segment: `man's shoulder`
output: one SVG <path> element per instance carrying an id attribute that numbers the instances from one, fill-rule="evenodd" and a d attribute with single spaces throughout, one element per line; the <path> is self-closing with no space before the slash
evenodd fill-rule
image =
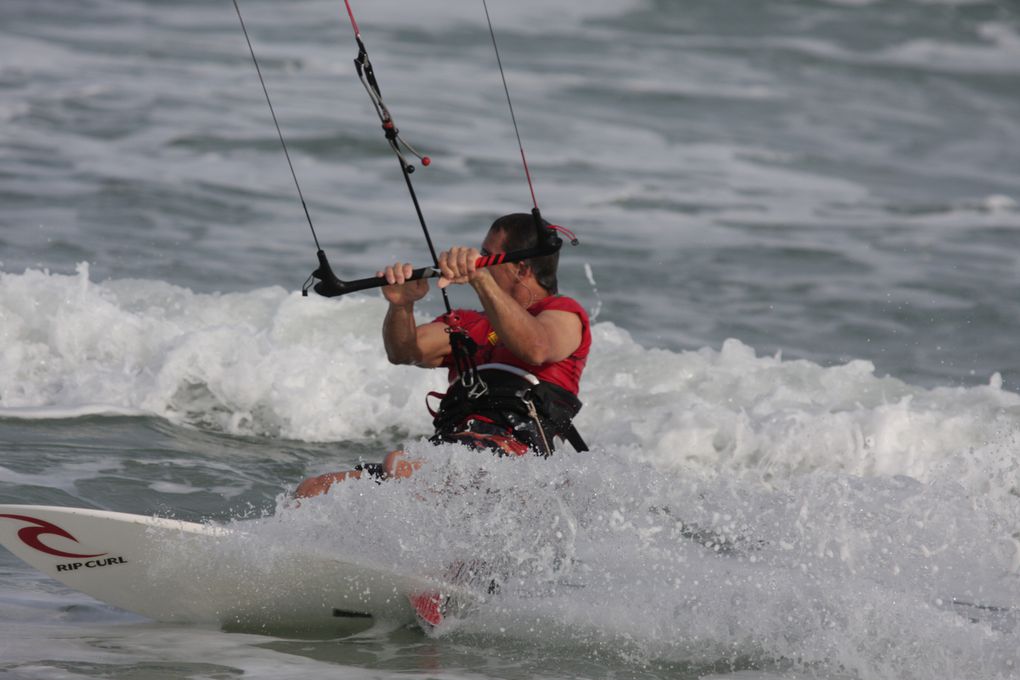
<path id="1" fill-rule="evenodd" d="M 575 313 L 582 317 L 582 319 L 587 319 L 587 313 L 581 304 L 572 298 L 564 295 L 556 294 L 544 298 L 533 305 L 533 309 L 538 306 L 539 313 L 545 311 L 561 311 Z"/>

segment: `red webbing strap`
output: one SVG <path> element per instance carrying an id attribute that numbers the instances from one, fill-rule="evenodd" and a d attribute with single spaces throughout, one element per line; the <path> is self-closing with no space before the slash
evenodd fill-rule
<path id="1" fill-rule="evenodd" d="M 431 416 L 435 419 L 439 415 L 438 411 L 433 409 L 428 401 L 430 397 L 434 397 L 438 398 L 441 402 L 448 394 L 435 391 L 431 391 L 426 394 L 425 401 L 427 409 Z"/>

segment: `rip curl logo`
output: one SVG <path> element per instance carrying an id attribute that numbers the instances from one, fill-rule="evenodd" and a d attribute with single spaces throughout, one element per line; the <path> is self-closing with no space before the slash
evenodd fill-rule
<path id="1" fill-rule="evenodd" d="M 47 535 L 54 535 L 78 543 L 77 539 L 67 531 L 45 520 L 22 515 L 0 514 L 0 518 L 6 518 L 24 522 L 34 525 L 20 529 L 17 534 L 21 541 L 28 546 L 38 551 L 61 558 L 78 559 L 84 559 L 100 557 L 109 553 L 87 554 L 79 554 L 58 550 L 42 543 L 41 537 Z"/>

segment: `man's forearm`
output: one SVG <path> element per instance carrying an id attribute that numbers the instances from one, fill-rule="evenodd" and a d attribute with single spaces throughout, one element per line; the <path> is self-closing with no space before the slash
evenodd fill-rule
<path id="1" fill-rule="evenodd" d="M 401 306 L 391 304 L 384 319 L 383 328 L 383 336 L 385 349 L 390 362 L 396 364 L 412 364 L 421 362 L 422 355 L 417 340 L 417 327 L 413 312 L 413 305 Z"/>
<path id="2" fill-rule="evenodd" d="M 505 346 L 516 356 L 533 365 L 540 365 L 547 361 L 550 351 L 550 344 L 547 331 L 539 321 L 519 304 L 506 292 L 501 289 L 491 277 L 485 277 L 472 284 L 493 328 Z"/>

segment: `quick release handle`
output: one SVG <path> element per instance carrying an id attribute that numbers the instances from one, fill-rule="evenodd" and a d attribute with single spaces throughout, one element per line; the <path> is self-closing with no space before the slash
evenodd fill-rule
<path id="1" fill-rule="evenodd" d="M 371 277 L 349 281 L 343 281 L 334 274 L 323 250 L 318 250 L 317 255 L 320 265 L 311 276 L 320 281 L 314 285 L 315 292 L 324 297 L 335 297 L 358 291 L 381 287 L 388 285 L 384 277 Z M 481 268 L 522 261 L 527 259 L 549 255 L 558 251 L 562 245 L 562 240 L 554 235 L 546 245 L 505 253 L 496 253 L 477 258 L 475 262 L 476 267 Z M 409 281 L 424 279 L 438 278 L 442 275 L 437 268 L 430 266 L 417 268 L 412 271 Z M 307 286 L 302 291 L 303 295 L 307 295 Z"/>

